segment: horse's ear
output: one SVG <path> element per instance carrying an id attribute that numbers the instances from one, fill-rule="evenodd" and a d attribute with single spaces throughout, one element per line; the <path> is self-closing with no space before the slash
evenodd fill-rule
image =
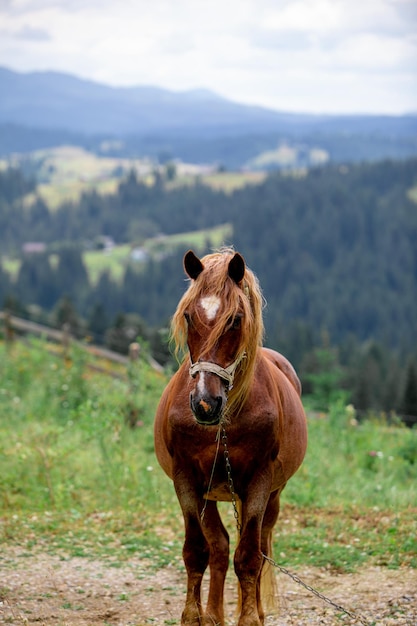
<path id="1" fill-rule="evenodd" d="M 229 276 L 238 284 L 240 283 L 244 276 L 245 270 L 245 262 L 243 258 L 239 253 L 235 253 L 235 254 L 229 262 L 228 271 Z"/>
<path id="2" fill-rule="evenodd" d="M 204 267 L 202 263 L 192 250 L 189 250 L 184 257 L 184 267 L 185 271 L 190 278 L 194 280 L 199 276 L 202 271 L 203 271 Z"/>

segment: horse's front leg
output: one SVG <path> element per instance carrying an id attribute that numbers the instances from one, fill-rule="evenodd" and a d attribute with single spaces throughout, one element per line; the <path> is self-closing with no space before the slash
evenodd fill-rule
<path id="1" fill-rule="evenodd" d="M 229 539 L 228 534 L 221 520 L 217 507 L 217 503 L 213 501 L 207 501 L 205 505 L 205 510 L 202 522 L 202 526 L 204 534 L 209 545 L 210 554 L 209 558 L 210 576 L 210 584 L 204 624 L 208 626 L 224 626 L 224 589 L 225 579 L 229 563 Z"/>
<path id="2" fill-rule="evenodd" d="M 184 626 L 200 626 L 204 624 L 204 617 L 201 600 L 201 585 L 203 576 L 208 564 L 209 558 L 209 550 L 208 545 L 202 533 L 198 518 L 192 515 L 184 516 L 185 526 L 185 539 L 183 549 L 183 558 L 187 573 L 187 592 L 185 606 L 182 615 L 181 624 Z"/>
<path id="3" fill-rule="evenodd" d="M 174 481 L 178 498 L 183 512 L 185 531 L 185 538 L 183 548 L 183 558 L 187 573 L 187 590 L 185 606 L 182 615 L 181 622 L 182 626 L 201 626 L 205 623 L 201 600 L 201 585 L 203 576 L 209 561 L 209 547 L 202 531 L 199 513 L 203 502 L 197 496 L 186 480 L 182 480 L 179 474 Z"/>
<path id="4" fill-rule="evenodd" d="M 261 535 L 263 519 L 269 496 L 270 480 L 259 481 L 248 489 L 248 497 L 243 501 L 242 514 L 242 527 L 240 540 L 236 549 L 234 561 L 235 571 L 240 583 L 241 593 L 241 611 L 238 626 L 263 626 L 264 616 L 259 597 L 259 581 L 264 559 L 261 550 Z"/>
<path id="5" fill-rule="evenodd" d="M 188 578 L 186 603 L 182 616 L 182 624 L 189 626 L 224 626 L 224 584 L 228 567 L 229 551 L 229 538 L 218 513 L 216 503 L 209 501 L 206 505 L 203 521 L 200 517 L 200 512 L 184 514 L 185 524 L 185 539 L 183 551 L 183 556 Z M 210 583 L 206 610 L 203 614 L 201 598 L 201 582 L 208 564 L 210 568 Z"/>

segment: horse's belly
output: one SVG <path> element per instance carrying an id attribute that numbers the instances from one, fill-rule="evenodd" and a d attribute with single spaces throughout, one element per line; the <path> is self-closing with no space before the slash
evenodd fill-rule
<path id="1" fill-rule="evenodd" d="M 210 491 L 204 494 L 204 499 L 215 501 L 225 501 L 229 502 L 232 501 L 232 497 L 229 485 L 223 484 L 224 485 L 219 485 L 210 489 Z M 240 500 L 236 493 L 233 497 L 237 500 Z"/>

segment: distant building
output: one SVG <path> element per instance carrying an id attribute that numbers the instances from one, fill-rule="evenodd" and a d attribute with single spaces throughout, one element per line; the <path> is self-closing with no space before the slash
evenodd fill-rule
<path id="1" fill-rule="evenodd" d="M 102 250 L 107 253 L 111 252 L 115 246 L 115 242 L 113 238 L 109 236 L 103 235 L 99 235 L 96 239 L 96 244 L 97 248 Z"/>
<path id="2" fill-rule="evenodd" d="M 22 247 L 22 249 L 23 253 L 28 254 L 35 254 L 44 253 L 46 250 L 46 244 L 42 242 L 25 242 Z"/>
<path id="3" fill-rule="evenodd" d="M 143 248 L 138 247 L 134 248 L 133 248 L 130 254 L 132 260 L 138 262 L 143 262 L 148 258 L 148 254 Z"/>

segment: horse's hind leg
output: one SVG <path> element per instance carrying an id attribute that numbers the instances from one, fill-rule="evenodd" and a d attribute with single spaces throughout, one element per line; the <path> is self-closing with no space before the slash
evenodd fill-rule
<path id="1" fill-rule="evenodd" d="M 207 501 L 202 526 L 205 537 L 209 545 L 210 553 L 209 561 L 210 571 L 210 584 L 205 619 L 203 623 L 208 626 L 224 626 L 224 607 L 223 603 L 224 591 L 224 584 L 229 562 L 229 539 L 228 534 L 221 520 L 217 507 L 217 503 L 213 501 Z"/>

